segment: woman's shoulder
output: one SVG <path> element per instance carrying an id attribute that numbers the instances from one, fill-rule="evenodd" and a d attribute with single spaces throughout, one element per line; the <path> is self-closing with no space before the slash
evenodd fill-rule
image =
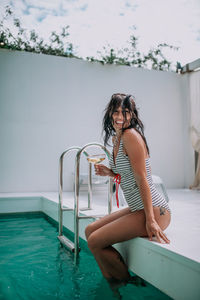
<path id="1" fill-rule="evenodd" d="M 122 137 L 122 141 L 126 141 L 125 142 L 131 139 L 132 140 L 138 140 L 136 139 L 140 138 L 140 134 L 133 128 L 128 128 L 130 129 L 126 129 L 123 133 Z"/>
<path id="2" fill-rule="evenodd" d="M 141 154 L 141 150 L 144 153 L 146 153 L 146 157 L 149 157 L 148 151 L 144 140 L 142 136 L 136 129 L 132 128 L 130 129 L 125 130 L 122 136 L 122 140 L 125 151 L 128 151 L 128 148 L 132 153 L 134 152 L 138 152 L 138 150 Z"/>
<path id="3" fill-rule="evenodd" d="M 144 142 L 139 132 L 133 128 L 132 128 L 125 130 L 122 136 L 122 141 L 125 148 L 129 148 L 134 146 L 135 150 L 138 146 L 138 148 L 144 147 Z"/>

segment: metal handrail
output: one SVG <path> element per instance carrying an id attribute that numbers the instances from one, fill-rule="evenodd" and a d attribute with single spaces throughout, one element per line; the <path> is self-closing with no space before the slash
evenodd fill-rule
<path id="1" fill-rule="evenodd" d="M 80 151 L 81 147 L 75 146 L 73 146 L 64 151 L 61 155 L 59 161 L 59 236 L 63 235 L 62 234 L 63 222 L 63 211 L 71 211 L 74 209 L 68 208 L 63 208 L 63 161 L 66 154 L 74 150 L 78 151 L 79 149 Z M 90 195 L 88 193 L 88 203 L 90 202 L 89 197 L 90 199 Z M 88 156 L 87 152 L 84 152 L 85 155 Z M 90 170 L 89 171 L 90 173 Z"/>
<path id="2" fill-rule="evenodd" d="M 82 148 L 78 147 L 74 146 L 76 147 L 71 147 L 69 148 L 61 154 L 59 161 L 59 236 L 63 235 L 62 234 L 63 224 L 63 160 L 65 155 L 70 152 L 74 150 L 78 150 L 77 151 L 81 149 Z M 72 209 L 68 209 L 66 210 L 70 210 Z"/>
<path id="3" fill-rule="evenodd" d="M 80 212 L 79 205 L 79 190 L 80 186 L 79 181 L 80 157 L 83 152 L 88 157 L 88 153 L 84 150 L 89 147 L 94 146 L 102 148 L 106 154 L 109 159 L 110 157 L 110 152 L 106 148 L 106 147 L 98 143 L 90 143 L 82 147 L 71 147 L 62 153 L 59 160 L 59 234 L 58 238 L 63 245 L 71 249 L 75 254 L 75 258 L 77 258 L 80 250 L 79 245 L 79 219 L 85 219 L 94 218 L 99 216 L 90 215 L 86 216 L 80 216 L 79 213 Z M 73 150 L 77 151 L 75 162 L 75 195 L 74 208 L 69 208 L 63 207 L 63 162 L 65 155 Z M 63 211 L 74 211 L 74 243 L 72 242 L 63 235 Z M 92 191 L 92 165 L 89 161 L 88 184 L 88 205 L 87 210 L 91 209 Z M 109 178 L 108 193 L 108 213 L 112 212 L 112 197 L 113 187 L 112 183 L 111 178 Z"/>
<path id="4" fill-rule="evenodd" d="M 75 215 L 74 220 L 74 224 L 75 244 L 75 256 L 77 257 L 79 253 L 79 219 L 83 218 L 79 215 L 79 190 L 80 184 L 79 186 L 80 164 L 80 160 L 82 152 L 87 148 L 93 146 L 99 147 L 104 150 L 104 151 L 109 159 L 110 157 L 110 153 L 106 148 L 106 147 L 101 144 L 94 142 L 95 143 L 90 143 L 85 145 L 83 148 L 78 151 L 76 156 L 75 171 L 75 204 L 74 211 Z M 109 178 L 108 193 L 108 211 L 109 215 L 112 210 L 112 197 L 113 187 L 112 183 L 111 178 Z M 87 218 L 92 218 L 95 216 L 87 216 Z"/>

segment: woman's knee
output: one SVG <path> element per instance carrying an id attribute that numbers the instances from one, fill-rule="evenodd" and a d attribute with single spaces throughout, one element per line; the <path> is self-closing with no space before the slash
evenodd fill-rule
<path id="1" fill-rule="evenodd" d="M 94 232 L 90 234 L 88 238 L 88 247 L 92 253 L 96 252 L 99 248 L 99 250 L 101 249 L 100 245 L 101 245 L 100 241 L 98 237 L 98 234 L 97 234 Z"/>
<path id="2" fill-rule="evenodd" d="M 92 232 L 94 231 L 93 224 L 92 223 L 88 225 L 85 229 L 85 234 L 87 241 L 89 237 Z"/>

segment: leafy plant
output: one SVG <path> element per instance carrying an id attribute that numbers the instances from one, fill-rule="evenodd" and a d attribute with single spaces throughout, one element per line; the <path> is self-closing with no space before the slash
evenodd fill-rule
<path id="1" fill-rule="evenodd" d="M 47 43 L 43 38 L 39 37 L 37 33 L 34 30 L 28 31 L 22 27 L 19 19 L 15 17 L 10 7 L 6 5 L 5 13 L 2 20 L 0 22 L 0 48 L 3 48 L 15 50 L 20 50 L 38 53 L 48 54 L 60 56 L 81 58 L 74 55 L 74 46 L 68 42 L 69 32 L 68 33 L 69 26 L 63 27 L 60 33 L 52 32 Z M 147 54 L 141 53 L 138 49 L 138 39 L 135 35 L 131 35 L 127 46 L 119 50 L 114 48 L 109 45 L 106 47 L 104 46 L 102 51 L 97 51 L 97 57 L 87 57 L 86 60 L 93 62 L 99 62 L 103 64 L 111 64 L 131 66 L 150 69 L 167 71 L 172 70 L 172 62 L 168 61 L 162 51 L 166 48 L 173 50 L 178 50 L 178 48 L 167 44 L 166 43 L 160 44 L 156 47 L 149 50 Z M 9 28 L 5 26 L 5 21 L 11 17 L 17 33 L 13 34 Z M 181 65 L 177 62 L 176 71 L 181 70 Z"/>
<path id="2" fill-rule="evenodd" d="M 52 32 L 49 38 L 49 41 L 45 43 L 44 39 L 38 36 L 38 34 L 32 29 L 29 33 L 26 29 L 22 28 L 21 23 L 19 19 L 14 17 L 13 13 L 9 6 L 7 6 L 2 20 L 0 23 L 0 47 L 3 48 L 15 50 L 20 50 L 38 53 L 49 54 L 53 55 L 71 57 L 75 57 L 73 45 L 67 41 L 69 34 L 68 30 L 69 26 L 64 27 L 60 33 Z M 15 35 L 11 32 L 11 30 L 4 25 L 4 21 L 11 17 L 15 28 L 17 32 Z"/>
<path id="3" fill-rule="evenodd" d="M 129 45 L 126 47 L 119 50 L 111 48 L 109 44 L 108 47 L 103 47 L 103 51 L 98 51 L 99 59 L 92 57 L 87 57 L 87 60 L 92 61 L 98 61 L 104 64 L 111 64 L 122 65 L 133 66 L 141 68 L 147 68 L 156 70 L 160 70 L 167 71 L 172 70 L 172 62 L 168 61 L 166 57 L 164 56 L 163 51 L 164 48 L 168 48 L 172 50 L 178 50 L 178 48 L 167 44 L 166 43 L 160 44 L 155 48 L 150 49 L 147 54 L 141 53 L 137 48 L 138 38 L 133 35 L 130 38 Z"/>

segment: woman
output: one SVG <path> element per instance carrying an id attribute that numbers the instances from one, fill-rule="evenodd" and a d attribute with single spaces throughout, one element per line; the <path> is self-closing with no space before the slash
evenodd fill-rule
<path id="1" fill-rule="evenodd" d="M 130 275 L 126 266 L 121 256 L 116 249 L 112 247 L 113 244 L 131 239 L 137 237 L 149 237 L 150 241 L 154 235 L 159 243 L 163 242 L 168 243 L 170 242 L 163 231 L 167 228 L 170 222 L 171 216 L 170 208 L 165 200 L 157 191 L 152 181 L 150 164 L 149 149 L 143 131 L 143 125 L 138 116 L 138 113 L 133 96 L 119 93 L 113 95 L 106 109 L 103 121 L 103 127 L 105 134 L 104 139 L 105 145 L 108 144 L 109 139 L 112 135 L 113 151 L 110 160 L 110 168 L 103 165 L 95 165 L 95 171 L 97 175 L 104 176 L 109 176 L 120 181 L 121 185 L 128 207 L 104 217 L 92 223 L 86 227 L 86 237 L 88 242 L 88 246 L 93 254 L 102 272 L 103 276 L 107 279 L 114 279 L 122 281 L 130 279 Z"/>

